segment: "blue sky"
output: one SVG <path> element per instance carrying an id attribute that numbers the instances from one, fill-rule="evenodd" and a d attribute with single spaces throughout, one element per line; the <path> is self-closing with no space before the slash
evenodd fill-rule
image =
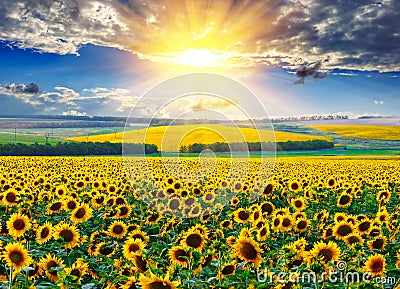
<path id="1" fill-rule="evenodd" d="M 211 12 L 215 19 L 202 22 L 179 2 L 173 7 L 166 7 L 165 1 L 148 1 L 154 5 L 141 7 L 122 1 L 43 1 L 41 5 L 26 1 L 16 1 L 0 10 L 0 114 L 53 114 L 126 116 L 140 96 L 158 83 L 171 77 L 200 71 L 221 74 L 238 81 L 253 91 L 264 105 L 269 115 L 273 117 L 339 113 L 355 117 L 362 115 L 377 115 L 388 116 L 400 114 L 400 30 L 395 13 L 398 3 L 390 1 L 341 4 L 322 1 L 281 1 L 274 7 L 267 6 L 255 9 L 255 4 L 238 5 L 242 1 L 226 1 L 227 7 L 216 6 L 204 11 L 204 16 Z M 249 16 L 243 20 L 255 19 L 251 25 L 252 31 L 244 35 L 242 26 L 235 27 L 225 15 L 235 14 Z M 192 24 L 188 27 L 176 24 L 176 15 L 184 15 L 182 20 Z M 204 57 L 205 67 L 197 67 L 203 59 L 190 63 L 197 56 Z M 206 54 L 191 54 L 183 59 L 184 52 L 192 50 L 196 53 L 206 51 Z M 209 51 L 215 65 L 206 66 Z M 256 13 L 261 9 L 265 9 L 265 13 Z M 60 3 L 54 11 L 55 2 Z"/>

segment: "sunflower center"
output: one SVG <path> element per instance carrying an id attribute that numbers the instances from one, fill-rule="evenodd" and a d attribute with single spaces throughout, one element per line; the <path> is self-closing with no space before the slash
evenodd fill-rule
<path id="1" fill-rule="evenodd" d="M 189 261 L 185 258 L 183 257 L 190 257 L 188 253 L 185 251 L 181 249 L 177 250 L 174 254 L 175 258 L 176 259 L 181 262 L 187 262 Z"/>
<path id="2" fill-rule="evenodd" d="M 200 235 L 196 234 L 190 234 L 186 239 L 187 245 L 193 248 L 197 248 L 201 246 L 202 241 L 202 237 Z"/>
<path id="3" fill-rule="evenodd" d="M 354 236 L 350 236 L 352 237 L 348 238 L 348 243 L 350 244 L 354 244 L 359 242 L 358 238 Z"/>
<path id="4" fill-rule="evenodd" d="M 249 260 L 253 260 L 256 259 L 257 255 L 257 251 L 252 244 L 248 243 L 244 243 L 240 248 L 240 252 L 245 258 Z"/>
<path id="5" fill-rule="evenodd" d="M 306 228 L 307 224 L 307 222 L 305 221 L 301 221 L 297 224 L 297 228 L 299 229 L 303 229 Z"/>
<path id="6" fill-rule="evenodd" d="M 48 227 L 46 227 L 42 229 L 40 236 L 42 239 L 46 238 L 49 234 L 50 231 Z"/>
<path id="7" fill-rule="evenodd" d="M 339 204 L 341 205 L 345 205 L 349 203 L 350 201 L 350 197 L 348 195 L 344 195 L 340 197 Z"/>
<path id="8" fill-rule="evenodd" d="M 62 230 L 59 235 L 63 238 L 65 242 L 70 242 L 72 241 L 74 236 L 73 237 L 73 233 L 69 230 Z"/>
<path id="9" fill-rule="evenodd" d="M 263 194 L 270 194 L 272 192 L 273 188 L 274 187 L 270 184 L 268 184 L 265 189 L 264 188 Z"/>
<path id="10" fill-rule="evenodd" d="M 382 267 L 382 264 L 379 262 L 375 262 L 373 265 L 374 272 L 375 271 L 380 271 Z"/>
<path id="11" fill-rule="evenodd" d="M 18 265 L 22 263 L 23 261 L 23 256 L 20 252 L 16 251 L 10 253 L 10 258 L 14 264 Z"/>
<path id="12" fill-rule="evenodd" d="M 67 204 L 68 209 L 71 210 L 76 208 L 76 203 L 73 201 L 69 201 Z"/>
<path id="13" fill-rule="evenodd" d="M 23 230 L 25 227 L 25 222 L 23 220 L 19 219 L 18 218 L 15 222 L 14 220 L 13 226 L 15 230 Z"/>
<path id="14" fill-rule="evenodd" d="M 294 202 L 296 208 L 301 208 L 303 203 L 301 202 L 303 201 L 297 200 Z"/>
<path id="15" fill-rule="evenodd" d="M 372 246 L 373 244 L 373 248 L 377 249 L 381 249 L 384 243 L 383 239 L 378 239 L 374 241 L 373 240 Z"/>
<path id="16" fill-rule="evenodd" d="M 128 213 L 128 208 L 126 207 L 121 207 L 120 210 L 120 215 L 124 216 L 125 215 Z"/>
<path id="17" fill-rule="evenodd" d="M 147 261 L 145 260 L 140 256 L 136 256 L 135 260 L 135 264 L 138 269 L 142 272 L 145 272 L 147 269 Z"/>
<path id="18" fill-rule="evenodd" d="M 318 256 L 319 256 L 323 257 L 326 262 L 328 262 L 332 260 L 333 254 L 331 250 L 327 249 L 321 249 L 318 254 Z"/>
<path id="19" fill-rule="evenodd" d="M 365 232 L 363 231 L 367 231 L 370 227 L 370 222 L 366 221 L 364 222 L 362 222 L 359 226 L 360 231 Z"/>
<path id="20" fill-rule="evenodd" d="M 295 182 L 291 184 L 291 189 L 296 190 L 299 188 L 299 184 Z"/>
<path id="21" fill-rule="evenodd" d="M 267 233 L 267 229 L 264 227 L 260 232 L 260 236 L 265 236 Z"/>
<path id="22" fill-rule="evenodd" d="M 285 227 L 289 227 L 291 223 L 290 219 L 286 218 L 284 218 L 282 222 L 282 226 Z"/>
<path id="23" fill-rule="evenodd" d="M 86 210 L 84 208 L 80 208 L 75 214 L 75 217 L 79 219 L 83 218 L 85 216 Z"/>
<path id="24" fill-rule="evenodd" d="M 236 268 L 232 265 L 229 265 L 225 266 L 222 270 L 222 274 L 225 275 L 229 275 L 233 273 L 235 269 Z"/>
<path id="25" fill-rule="evenodd" d="M 55 202 L 57 203 L 53 203 L 50 208 L 50 210 L 56 211 L 60 209 L 62 205 L 61 202 Z"/>
<path id="26" fill-rule="evenodd" d="M 101 253 L 101 254 L 106 256 L 111 254 L 113 251 L 113 249 L 104 245 L 100 248 L 99 252 Z"/>
<path id="27" fill-rule="evenodd" d="M 130 251 L 128 252 L 136 252 L 140 249 L 139 245 L 135 244 L 132 244 L 130 245 L 128 250 Z"/>
<path id="28" fill-rule="evenodd" d="M 248 219 L 250 215 L 246 212 L 244 211 L 240 211 L 238 215 L 239 219 L 242 220 L 246 220 Z"/>
<path id="29" fill-rule="evenodd" d="M 343 225 L 339 226 L 337 231 L 340 236 L 346 236 L 352 232 L 351 228 L 347 225 Z"/>
<path id="30" fill-rule="evenodd" d="M 123 231 L 123 227 L 120 225 L 115 225 L 113 228 L 113 232 L 116 234 L 121 234 Z"/>
<path id="31" fill-rule="evenodd" d="M 153 282 L 148 285 L 148 288 L 151 289 L 169 289 L 172 287 L 167 284 L 163 282 L 157 281 L 155 282 Z"/>
<path id="32" fill-rule="evenodd" d="M 171 201 L 169 207 L 171 208 L 169 209 L 176 210 L 179 206 L 179 201 L 175 199 Z"/>
<path id="33" fill-rule="evenodd" d="M 13 193 L 8 193 L 6 196 L 6 200 L 11 203 L 16 201 L 16 195 Z"/>
<path id="34" fill-rule="evenodd" d="M 80 277 L 80 273 L 79 269 L 74 269 L 72 270 L 71 270 L 70 274 L 75 276 Z"/>

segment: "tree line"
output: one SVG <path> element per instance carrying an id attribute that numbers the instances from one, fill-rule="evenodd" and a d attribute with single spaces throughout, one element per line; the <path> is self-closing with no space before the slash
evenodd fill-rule
<path id="1" fill-rule="evenodd" d="M 48 144 L 40 144 L 36 143 L 32 144 L 25 144 L 21 143 L 13 144 L 0 144 L 0 155 L 3 156 L 76 156 L 99 155 L 122 155 L 122 143 L 98 142 L 60 142 L 54 145 Z M 149 154 L 158 153 L 158 146 L 151 144 L 124 144 L 124 154 Z"/>
<path id="2" fill-rule="evenodd" d="M 281 151 L 304 150 L 311 150 L 330 149 L 334 147 L 334 143 L 329 141 L 323 140 L 310 140 L 308 141 L 298 141 L 276 142 L 277 143 L 269 142 L 264 142 L 230 143 L 231 144 L 220 142 L 209 144 L 196 143 L 186 146 L 181 146 L 179 151 L 183 153 L 199 153 L 205 149 L 209 149 L 215 152 L 228 152 L 259 151 Z"/>

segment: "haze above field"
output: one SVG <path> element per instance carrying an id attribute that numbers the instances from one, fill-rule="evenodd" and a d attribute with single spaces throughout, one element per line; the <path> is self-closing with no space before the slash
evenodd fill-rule
<path id="1" fill-rule="evenodd" d="M 398 115 L 400 104 L 398 93 L 400 81 L 400 55 L 398 15 L 400 1 L 356 1 L 343 3 L 339 1 L 183 1 L 151 1 L 151 6 L 145 1 L 31 1 L 11 1 L 0 10 L 0 114 L 45 114 L 126 116 L 139 97 L 156 84 L 168 78 L 186 73 L 203 72 L 217 73 L 231 77 L 248 87 L 257 95 L 271 117 L 280 117 L 340 113 L 353 118 L 362 115 Z M 162 96 L 157 96 L 152 102 L 163 103 Z M 200 100 L 191 107 L 199 107 Z"/>

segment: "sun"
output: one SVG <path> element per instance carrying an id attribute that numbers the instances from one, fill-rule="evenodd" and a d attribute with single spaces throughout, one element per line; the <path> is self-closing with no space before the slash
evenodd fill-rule
<path id="1" fill-rule="evenodd" d="M 200 68 L 211 67 L 215 67 L 220 66 L 223 62 L 223 56 L 219 54 L 215 53 L 210 50 L 205 48 L 199 49 L 191 48 L 177 55 L 173 62 L 177 64 L 187 66 Z"/>

